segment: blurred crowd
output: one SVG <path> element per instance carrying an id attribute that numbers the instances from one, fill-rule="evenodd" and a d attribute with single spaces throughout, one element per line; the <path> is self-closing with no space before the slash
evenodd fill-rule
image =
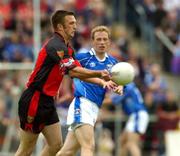
<path id="1" fill-rule="evenodd" d="M 145 103 L 149 113 L 152 117 L 146 134 L 142 137 L 144 150 L 156 155 L 165 153 L 164 137 L 163 134 L 168 130 L 177 129 L 180 118 L 180 109 L 179 111 L 180 102 L 177 95 L 180 95 L 180 91 L 175 94 L 170 88 L 162 73 L 165 71 L 175 75 L 180 75 L 180 0 L 126 0 L 124 5 L 126 8 L 125 21 L 120 21 L 116 18 L 119 14 L 122 3 L 118 0 L 40 0 L 41 22 L 41 43 L 45 41 L 51 36 L 52 32 L 49 19 L 52 12 L 57 9 L 64 9 L 74 11 L 77 16 L 77 32 L 72 42 L 72 44 L 77 53 L 87 52 L 90 48 L 90 32 L 93 27 L 97 25 L 105 25 L 110 27 L 112 31 L 112 43 L 110 53 L 120 61 L 127 61 L 133 64 L 136 70 L 136 77 L 135 81 L 143 94 Z M 0 0 L 0 62 L 33 62 L 35 58 L 33 50 L 33 32 L 34 17 L 32 0 Z M 16 103 L 26 81 L 27 76 L 31 71 L 0 70 L 0 75 L 1 79 L 0 84 L 0 149 L 2 146 L 6 132 L 8 127 L 12 122 L 17 124 L 16 116 L 12 112 L 12 108 L 17 108 Z M 101 152 L 96 152 L 100 155 L 107 150 L 111 156 L 115 147 L 114 121 L 100 121 L 104 130 L 99 137 L 99 142 L 107 139 L 106 144 L 102 146 L 96 145 Z M 57 107 L 64 124 L 68 106 L 73 97 L 73 87 L 68 85 L 70 80 L 65 80 L 60 91 L 63 90 L 60 97 L 57 97 Z M 156 35 L 159 31 L 163 32 L 173 45 L 171 49 L 159 39 Z M 139 51 L 145 50 L 141 46 L 137 46 L 134 41 L 140 39 L 140 44 L 145 44 L 149 47 L 148 51 L 144 51 L 142 56 Z M 113 114 L 116 109 L 113 105 L 102 108 L 106 110 L 105 115 L 109 114 Z M 150 55 L 154 60 L 149 59 Z"/>
<path id="2" fill-rule="evenodd" d="M 128 0 L 127 3 L 128 3 L 127 20 L 132 27 L 135 31 L 135 35 L 138 36 L 143 36 L 143 40 L 144 38 L 148 43 L 150 47 L 150 53 L 155 54 L 159 54 L 160 52 L 160 57 L 162 57 L 163 69 L 166 71 L 171 72 L 175 74 L 179 74 L 180 73 L 179 68 L 180 63 L 179 59 L 180 51 L 179 43 L 180 37 L 180 1 L 176 0 L 169 1 L 167 0 Z M 165 38 L 159 42 L 159 38 L 157 38 L 157 36 L 161 31 L 167 38 L 168 39 Z M 159 44 L 159 43 L 164 43 L 160 45 Z"/>

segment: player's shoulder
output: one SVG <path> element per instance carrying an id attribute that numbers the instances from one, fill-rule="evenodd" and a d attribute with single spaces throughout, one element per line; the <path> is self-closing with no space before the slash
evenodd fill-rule
<path id="1" fill-rule="evenodd" d="M 68 49 L 63 40 L 58 37 L 57 35 L 53 35 L 48 41 L 46 45 L 46 46 L 48 49 L 52 49 L 53 47 L 53 49 L 67 51 Z"/>
<path id="2" fill-rule="evenodd" d="M 118 63 L 119 61 L 114 57 L 113 56 L 108 54 L 108 59 L 114 63 Z"/>
<path id="3" fill-rule="evenodd" d="M 75 56 L 77 59 L 89 59 L 87 58 L 91 57 L 91 55 L 89 51 L 88 52 L 82 53 L 76 53 Z"/>
<path id="4" fill-rule="evenodd" d="M 87 52 L 79 53 L 79 52 L 74 55 L 78 56 L 90 56 L 90 54 L 88 50 Z"/>

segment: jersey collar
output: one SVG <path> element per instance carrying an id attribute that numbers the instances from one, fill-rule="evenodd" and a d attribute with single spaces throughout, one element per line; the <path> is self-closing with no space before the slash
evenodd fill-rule
<path id="1" fill-rule="evenodd" d="M 105 59 L 109 57 L 107 53 L 105 53 L 105 55 L 104 59 L 99 59 L 96 54 L 96 50 L 95 52 L 94 48 L 91 48 L 89 52 L 90 52 L 90 54 L 95 56 L 97 60 L 101 62 L 105 61 Z"/>

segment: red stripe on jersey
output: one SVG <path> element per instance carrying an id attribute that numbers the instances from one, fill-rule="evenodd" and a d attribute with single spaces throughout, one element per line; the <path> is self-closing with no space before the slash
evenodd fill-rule
<path id="1" fill-rule="evenodd" d="M 64 68 L 61 68 L 57 63 L 52 69 L 48 76 L 48 77 L 44 85 L 43 86 L 43 93 L 49 96 L 54 96 L 56 95 L 62 80 L 64 75 Z M 59 73 L 59 76 L 56 75 Z"/>
<path id="2" fill-rule="evenodd" d="M 32 82 L 33 82 L 35 77 L 36 77 L 36 75 L 41 68 L 42 64 L 43 64 L 45 59 L 46 59 L 47 54 L 45 49 L 43 48 L 40 52 L 37 60 L 36 63 L 34 70 L 33 70 L 27 83 L 26 86 L 29 87 Z"/>
<path id="3" fill-rule="evenodd" d="M 40 92 L 39 91 L 35 91 L 33 96 L 30 102 L 29 108 L 28 111 L 28 116 L 31 117 L 35 117 L 35 116 L 37 112 L 38 105 L 40 96 Z"/>

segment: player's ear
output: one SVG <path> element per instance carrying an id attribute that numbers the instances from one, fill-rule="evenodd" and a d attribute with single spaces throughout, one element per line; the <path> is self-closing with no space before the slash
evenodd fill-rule
<path id="1" fill-rule="evenodd" d="M 57 30 L 58 30 L 62 31 L 63 29 L 63 25 L 61 24 L 57 24 Z"/>

